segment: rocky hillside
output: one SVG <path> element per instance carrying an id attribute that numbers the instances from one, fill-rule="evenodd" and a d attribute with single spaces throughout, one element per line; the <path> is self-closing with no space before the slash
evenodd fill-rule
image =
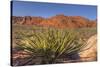
<path id="1" fill-rule="evenodd" d="M 15 24 L 28 25 L 33 25 L 46 26 L 54 27 L 65 28 L 77 28 L 90 27 L 96 27 L 97 24 L 95 20 L 93 21 L 94 20 L 90 20 L 86 18 L 79 16 L 69 16 L 61 15 L 57 15 L 52 17 L 47 18 L 39 17 L 35 17 L 31 16 L 33 17 L 29 16 L 20 17 L 18 16 L 12 16 L 12 23 Z"/>

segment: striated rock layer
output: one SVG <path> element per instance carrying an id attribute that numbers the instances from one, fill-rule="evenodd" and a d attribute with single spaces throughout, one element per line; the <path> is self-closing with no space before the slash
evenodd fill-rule
<path id="1" fill-rule="evenodd" d="M 95 20 L 90 20 L 86 18 L 79 16 L 71 16 L 59 15 L 55 15 L 57 16 L 49 17 L 50 18 L 36 17 L 26 16 L 22 17 L 18 16 L 12 16 L 12 23 L 15 24 L 28 25 L 33 25 L 46 26 L 54 27 L 63 28 L 77 28 L 90 27 L 96 27 L 97 24 Z"/>
<path id="2" fill-rule="evenodd" d="M 97 60 L 97 35 L 93 35 L 95 36 L 90 37 L 87 42 L 87 46 L 83 49 L 84 51 L 80 53 L 81 60 L 84 61 L 90 61 Z"/>

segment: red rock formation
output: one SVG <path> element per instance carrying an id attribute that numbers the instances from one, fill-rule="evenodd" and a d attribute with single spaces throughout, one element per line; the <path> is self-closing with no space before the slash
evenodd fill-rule
<path id="1" fill-rule="evenodd" d="M 97 24 L 96 21 L 92 21 L 86 18 L 79 16 L 69 16 L 61 15 L 57 15 L 49 18 L 35 17 L 27 16 L 23 17 L 19 17 L 13 16 L 12 19 L 12 23 L 15 24 L 28 25 L 34 25 L 47 26 L 53 27 L 66 28 L 77 28 L 90 27 L 96 27 Z"/>

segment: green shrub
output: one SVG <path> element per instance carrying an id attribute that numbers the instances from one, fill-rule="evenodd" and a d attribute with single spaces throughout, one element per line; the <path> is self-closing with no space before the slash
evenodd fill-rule
<path id="1" fill-rule="evenodd" d="M 85 47 L 85 44 L 81 41 L 80 40 L 78 37 L 77 33 L 72 30 L 68 31 L 68 30 L 59 29 L 49 28 L 42 28 L 42 29 L 38 31 L 34 31 L 30 33 L 26 32 L 28 33 L 20 32 L 19 36 L 20 34 L 21 36 L 18 42 L 17 43 L 18 46 L 24 50 L 29 52 L 33 55 L 31 57 L 35 56 L 34 55 L 38 57 L 41 57 L 42 62 L 40 63 L 55 63 L 55 60 L 62 56 L 63 55 L 67 55 L 74 52 L 80 52 L 81 50 L 81 48 Z"/>

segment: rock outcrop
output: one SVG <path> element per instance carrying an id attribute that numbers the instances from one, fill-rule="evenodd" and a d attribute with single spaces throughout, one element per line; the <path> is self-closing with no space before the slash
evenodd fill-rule
<path id="1" fill-rule="evenodd" d="M 54 27 L 63 28 L 77 28 L 90 27 L 96 27 L 97 24 L 96 21 L 90 20 L 86 18 L 79 16 L 71 16 L 59 15 L 55 15 L 57 16 L 49 17 L 50 18 L 36 17 L 26 16 L 22 17 L 12 16 L 12 23 L 15 24 L 28 25 L 33 25 L 46 26 Z"/>
<path id="2" fill-rule="evenodd" d="M 97 35 L 93 35 L 95 36 L 90 37 L 87 42 L 87 46 L 83 49 L 84 51 L 80 53 L 81 60 L 84 61 L 94 61 L 95 60 L 96 62 L 97 58 Z"/>

